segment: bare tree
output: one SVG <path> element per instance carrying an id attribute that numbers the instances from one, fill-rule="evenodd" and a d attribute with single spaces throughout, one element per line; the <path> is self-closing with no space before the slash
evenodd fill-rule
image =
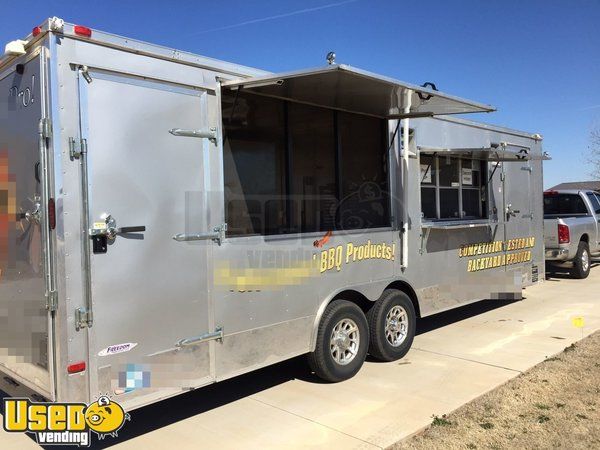
<path id="1" fill-rule="evenodd" d="M 599 127 L 591 131 L 590 136 L 590 142 L 589 149 L 588 160 L 591 166 L 590 175 L 595 178 L 600 179 L 600 127 Z"/>

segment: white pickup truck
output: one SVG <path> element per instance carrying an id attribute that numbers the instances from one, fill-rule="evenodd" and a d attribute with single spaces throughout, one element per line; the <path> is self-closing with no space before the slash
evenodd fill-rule
<path id="1" fill-rule="evenodd" d="M 591 262 L 591 257 L 600 254 L 600 192 L 577 190 L 549 190 L 544 192 L 544 221 L 545 255 L 548 268 L 568 269 L 574 278 L 586 278 L 589 274 Z"/>

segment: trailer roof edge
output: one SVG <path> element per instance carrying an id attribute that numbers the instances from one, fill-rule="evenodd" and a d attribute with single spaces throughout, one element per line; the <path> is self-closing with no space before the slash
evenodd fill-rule
<path id="1" fill-rule="evenodd" d="M 533 139 L 539 141 L 543 141 L 543 136 L 538 133 L 533 133 L 508 127 L 463 118 L 446 116 L 437 116 L 432 119 L 456 123 L 477 128 L 489 130 L 526 138 Z"/>

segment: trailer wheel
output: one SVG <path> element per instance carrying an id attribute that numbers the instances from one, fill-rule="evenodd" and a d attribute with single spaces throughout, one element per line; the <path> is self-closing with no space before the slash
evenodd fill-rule
<path id="1" fill-rule="evenodd" d="M 408 295 L 401 291 L 393 289 L 387 289 L 371 308 L 367 314 L 370 332 L 370 340 L 369 353 L 378 360 L 385 361 L 393 361 L 401 358 L 406 355 L 412 345 L 416 328 L 416 316 L 413 304 Z"/>
<path id="2" fill-rule="evenodd" d="M 336 300 L 327 306 L 319 325 L 315 351 L 308 354 L 308 362 L 315 374 L 326 381 L 337 382 L 351 378 L 359 371 L 366 357 L 369 343 L 369 332 L 366 318 L 363 312 L 356 304 L 343 300 Z"/>
<path id="3" fill-rule="evenodd" d="M 571 270 L 571 274 L 574 278 L 581 279 L 587 278 L 589 274 L 590 270 L 591 262 L 590 257 L 589 246 L 585 241 L 580 241 L 578 246 L 578 250 L 575 258 L 573 261 L 573 269 Z"/>

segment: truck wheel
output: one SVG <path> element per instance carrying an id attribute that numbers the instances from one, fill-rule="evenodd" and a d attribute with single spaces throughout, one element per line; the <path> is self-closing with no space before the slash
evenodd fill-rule
<path id="1" fill-rule="evenodd" d="M 393 361 L 401 358 L 406 355 L 412 345 L 416 328 L 416 316 L 413 304 L 407 294 L 398 290 L 391 289 L 384 291 L 382 297 L 377 300 L 367 314 L 370 332 L 370 340 L 369 353 L 378 360 L 385 361 Z"/>
<path id="2" fill-rule="evenodd" d="M 319 325 L 315 351 L 308 354 L 308 362 L 315 374 L 326 381 L 337 382 L 351 378 L 359 371 L 366 357 L 369 343 L 369 332 L 366 318 L 363 312 L 356 304 L 343 300 L 336 300 L 327 306 Z"/>
<path id="3" fill-rule="evenodd" d="M 583 279 L 588 277 L 590 270 L 590 257 L 589 246 L 585 241 L 580 241 L 578 246 L 578 250 L 575 258 L 573 261 L 573 269 L 571 270 L 571 274 L 574 278 Z"/>

